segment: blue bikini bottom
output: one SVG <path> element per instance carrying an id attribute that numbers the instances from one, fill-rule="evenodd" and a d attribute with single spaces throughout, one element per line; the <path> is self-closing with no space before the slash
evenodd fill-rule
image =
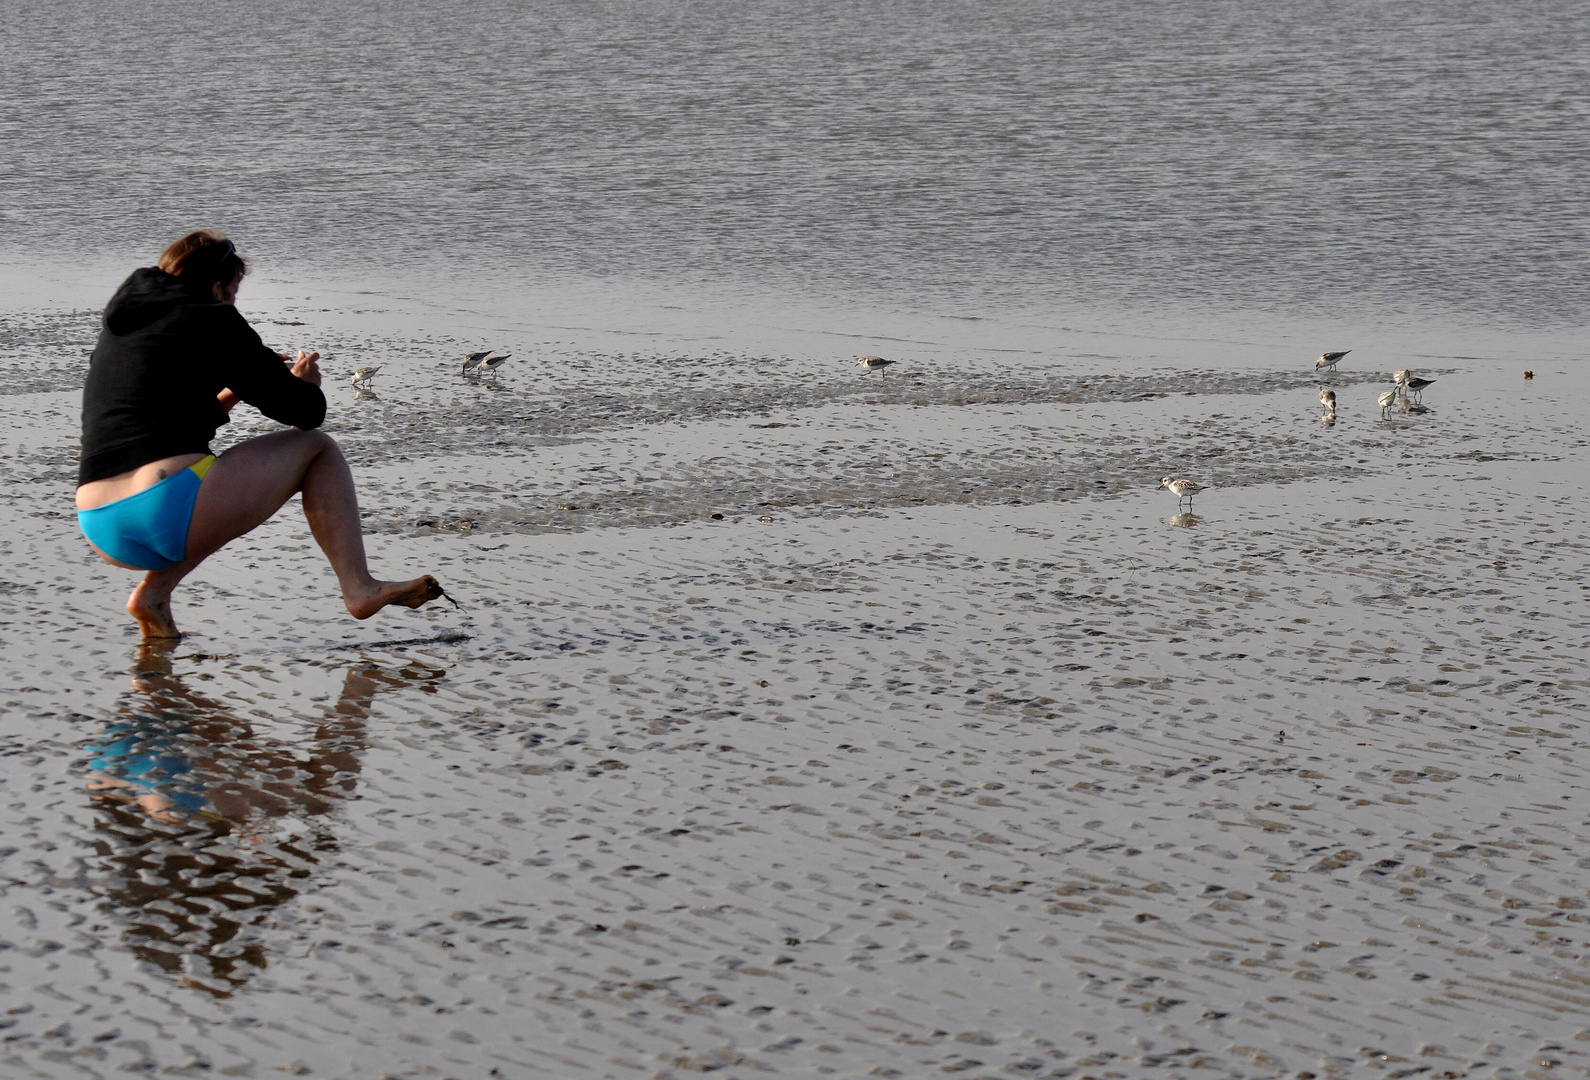
<path id="1" fill-rule="evenodd" d="M 77 511 L 81 531 L 96 548 L 118 562 L 143 570 L 161 570 L 183 560 L 194 506 L 203 478 L 215 460 L 214 455 L 207 455 L 192 465 L 138 493 L 92 509 Z"/>

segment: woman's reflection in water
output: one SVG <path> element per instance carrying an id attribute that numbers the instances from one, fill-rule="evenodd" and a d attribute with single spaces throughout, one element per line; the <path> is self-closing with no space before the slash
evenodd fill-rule
<path id="1" fill-rule="evenodd" d="M 135 955 L 214 994 L 226 996 L 266 964 L 266 951 L 255 929 L 275 908 L 307 888 L 319 855 L 338 849 L 327 813 L 355 791 L 365 742 L 365 719 L 377 692 L 409 685 L 431 690 L 445 671 L 412 664 L 397 672 L 362 663 L 347 670 L 340 696 L 308 738 L 291 742 L 259 733 L 227 706 L 194 693 L 173 670 L 171 645 L 151 644 L 141 648 L 131 690 L 104 731 L 86 749 L 90 760 L 87 786 L 97 812 L 94 842 L 100 857 L 100 887 L 131 924 L 125 934 Z"/>

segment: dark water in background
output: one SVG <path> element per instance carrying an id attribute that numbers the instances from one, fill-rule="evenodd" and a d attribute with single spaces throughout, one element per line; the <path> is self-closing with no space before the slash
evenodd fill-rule
<path id="1" fill-rule="evenodd" d="M 1558 0 L 1502 5 L 1472 2 L 1202 3 L 503 3 L 106 3 L 9 4 L 0 41 L 0 260 L 146 259 L 167 238 L 199 222 L 227 227 L 252 254 L 374 281 L 389 274 L 438 284 L 486 274 L 537 283 L 596 276 L 901 304 L 939 311 L 1077 304 L 1263 310 L 1306 316 L 1448 317 L 1477 325 L 1572 326 L 1583 320 L 1589 275 L 1590 6 Z"/>

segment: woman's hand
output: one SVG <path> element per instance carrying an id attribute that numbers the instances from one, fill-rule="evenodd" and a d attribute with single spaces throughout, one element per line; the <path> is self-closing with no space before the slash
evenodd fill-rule
<path id="1" fill-rule="evenodd" d="M 322 377 L 318 365 L 319 353 L 299 350 L 296 360 L 292 361 L 290 370 L 293 375 L 317 387 L 322 385 Z"/>

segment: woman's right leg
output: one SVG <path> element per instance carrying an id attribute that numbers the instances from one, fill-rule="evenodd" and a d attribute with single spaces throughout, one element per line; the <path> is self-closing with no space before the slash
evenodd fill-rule
<path id="1" fill-rule="evenodd" d="M 356 618 L 367 618 L 390 603 L 413 608 L 444 595 L 439 584 L 429 575 L 406 582 L 384 582 L 371 576 L 366 562 L 358 506 L 351 473 L 335 441 L 320 431 L 288 430 L 261 436 L 233 447 L 218 457 L 200 487 L 189 529 L 185 560 L 163 570 L 151 571 L 129 597 L 128 610 L 140 624 L 147 639 L 179 636 L 170 609 L 170 595 L 178 583 L 211 553 L 268 520 L 294 494 L 302 491 L 305 514 L 312 532 L 338 576 L 346 606 Z"/>

